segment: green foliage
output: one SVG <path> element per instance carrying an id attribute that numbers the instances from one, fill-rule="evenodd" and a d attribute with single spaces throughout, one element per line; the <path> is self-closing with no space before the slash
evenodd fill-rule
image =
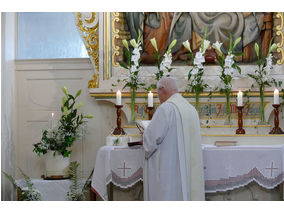
<path id="1" fill-rule="evenodd" d="M 13 177 L 5 172 L 2 171 L 2 172 L 10 181 L 13 185 L 17 191 L 19 198 L 19 200 L 26 201 L 40 201 L 41 199 L 41 195 L 39 191 L 35 189 L 34 190 L 33 184 L 31 181 L 30 177 L 28 176 L 19 168 L 20 171 L 24 178 L 26 186 L 25 187 L 21 187 L 18 185 Z"/>
<path id="2" fill-rule="evenodd" d="M 67 88 L 63 86 L 62 90 L 65 95 L 62 99 L 61 113 L 61 117 L 59 121 L 59 126 L 50 130 L 44 130 L 40 143 L 33 144 L 34 148 L 33 151 L 37 153 L 38 156 L 46 154 L 48 150 L 54 151 L 54 156 L 56 152 L 60 153 L 63 157 L 68 157 L 72 151 L 68 149 L 72 146 L 74 141 L 82 136 L 82 128 L 83 124 L 87 122 L 85 119 L 89 119 L 93 118 L 93 115 L 87 115 L 79 114 L 78 110 L 83 104 L 81 101 L 76 107 L 75 105 L 81 93 L 81 90 L 78 90 L 75 96 L 69 94 Z"/>
<path id="3" fill-rule="evenodd" d="M 87 200 L 86 193 L 87 195 L 88 189 L 88 188 L 91 182 L 91 178 L 93 174 L 93 170 L 85 182 L 85 183 L 82 187 L 82 185 L 79 181 L 78 168 L 80 164 L 78 162 L 74 161 L 75 162 L 71 162 L 69 166 L 69 171 L 70 181 L 72 182 L 69 192 L 67 192 L 67 196 L 69 200 L 76 201 L 82 201 Z"/>

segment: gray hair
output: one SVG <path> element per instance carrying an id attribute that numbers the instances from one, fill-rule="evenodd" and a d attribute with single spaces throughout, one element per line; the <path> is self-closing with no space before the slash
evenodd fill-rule
<path id="1" fill-rule="evenodd" d="M 177 93 L 178 91 L 178 89 L 175 79 L 174 79 L 170 77 L 163 77 L 158 81 L 157 85 L 157 89 L 161 87 L 163 87 L 168 91 L 172 93 Z"/>

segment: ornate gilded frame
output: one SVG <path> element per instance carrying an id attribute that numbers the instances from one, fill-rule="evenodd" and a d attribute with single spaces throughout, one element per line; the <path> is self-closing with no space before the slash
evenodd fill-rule
<path id="1" fill-rule="evenodd" d="M 126 35 L 125 32 L 119 30 L 118 27 L 119 24 L 123 24 L 123 20 L 124 13 L 118 12 L 105 12 L 100 14 L 99 18 L 100 28 L 99 40 L 100 46 L 95 46 L 97 53 L 100 47 L 103 51 L 100 52 L 99 58 L 98 73 L 94 75 L 94 79 L 89 81 L 89 88 L 95 88 L 99 87 L 99 81 L 103 81 L 112 79 L 120 68 L 119 64 L 117 59 L 122 56 L 122 48 L 117 44 L 123 39 L 130 39 L 129 35 Z M 282 65 L 284 62 L 284 52 L 283 47 L 284 43 L 283 26 L 284 25 L 282 12 L 276 12 L 273 14 L 274 20 L 275 18 L 278 20 L 278 24 L 273 28 L 274 33 L 277 37 L 277 54 L 279 54 L 279 60 L 277 60 L 277 65 Z M 104 92 L 99 94 L 104 94 L 105 97 L 108 96 L 108 92 L 105 89 Z M 188 98 L 192 95 L 189 93 L 185 94 Z M 205 92 L 203 96 L 208 96 Z M 221 95 L 222 94 L 217 94 L 217 96 Z M 269 96 L 272 94 L 266 94 Z"/>

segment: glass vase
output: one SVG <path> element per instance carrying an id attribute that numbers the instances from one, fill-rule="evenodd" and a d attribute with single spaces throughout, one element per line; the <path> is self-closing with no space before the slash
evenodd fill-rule
<path id="1" fill-rule="evenodd" d="M 226 90 L 225 94 L 226 96 L 226 114 L 225 125 L 232 125 L 231 118 L 230 102 L 230 90 Z"/>
<path id="2" fill-rule="evenodd" d="M 131 123 L 135 123 L 136 118 L 135 117 L 135 95 L 136 91 L 135 88 L 130 88 L 131 96 Z"/>
<path id="3" fill-rule="evenodd" d="M 267 123 L 265 122 L 264 107 L 264 85 L 261 85 L 260 88 L 259 93 L 260 91 L 260 118 L 258 123 L 259 125 L 263 125 Z"/>

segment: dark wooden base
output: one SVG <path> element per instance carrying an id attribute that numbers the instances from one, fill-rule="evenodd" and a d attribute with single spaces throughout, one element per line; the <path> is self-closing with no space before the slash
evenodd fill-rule
<path id="1" fill-rule="evenodd" d="M 125 131 L 121 128 L 117 128 L 119 127 L 115 128 L 112 134 L 115 135 L 126 135 Z"/>
<path id="2" fill-rule="evenodd" d="M 280 127 L 275 127 L 268 133 L 271 134 L 284 134 L 284 133 Z"/>
<path id="3" fill-rule="evenodd" d="M 236 134 L 246 134 L 244 129 L 237 129 L 236 132 Z"/>

